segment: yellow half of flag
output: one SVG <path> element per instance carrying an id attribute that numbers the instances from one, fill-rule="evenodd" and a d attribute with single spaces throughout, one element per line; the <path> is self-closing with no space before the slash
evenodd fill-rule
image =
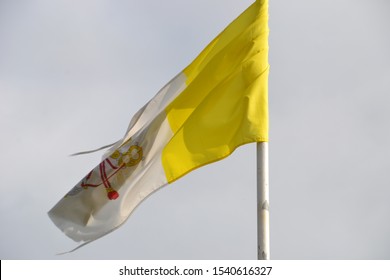
<path id="1" fill-rule="evenodd" d="M 117 142 L 106 154 L 102 162 L 89 173 L 62 199 L 50 210 L 49 215 L 55 224 L 70 237 L 76 241 L 90 242 L 110 232 L 121 225 L 144 199 L 158 189 L 199 167 L 227 157 L 239 146 L 247 143 L 268 141 L 268 74 L 269 70 L 268 57 L 268 0 L 259 0 L 254 3 L 213 40 L 199 55 L 195 60 L 158 92 L 156 96 L 135 114 L 123 139 Z"/>

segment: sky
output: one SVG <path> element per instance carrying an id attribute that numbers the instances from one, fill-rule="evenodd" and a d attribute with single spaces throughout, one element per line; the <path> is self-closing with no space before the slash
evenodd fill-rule
<path id="1" fill-rule="evenodd" d="M 2 157 L 0 164 L 0 259 L 188 259 L 256 259 L 256 151 L 254 143 L 241 147 L 228 158 L 195 171 L 157 192 L 140 205 L 124 225 L 112 233 L 70 254 L 56 255 L 74 248 L 78 245 L 58 230 L 48 217 L 47 212 L 85 175 L 100 162 L 102 153 L 69 158 L 72 153 L 96 148 L 119 140 L 125 132 L 132 115 L 172 78 L 191 62 L 212 39 L 254 1 L 248 0 L 175 0 L 155 1 L 111 0 L 0 0 L 0 149 Z M 390 158 L 390 69 L 389 2 L 385 0 L 293 1 L 270 0 L 270 47 L 269 107 L 270 113 L 270 221 L 271 259 L 390 259 L 390 187 L 389 180 Z"/>

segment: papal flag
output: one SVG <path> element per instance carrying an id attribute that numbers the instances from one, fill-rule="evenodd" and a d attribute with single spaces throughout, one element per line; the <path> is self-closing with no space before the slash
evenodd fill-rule
<path id="1" fill-rule="evenodd" d="M 228 156 L 241 145 L 253 142 L 268 142 L 268 74 L 269 70 L 268 57 L 268 0 L 257 0 L 212 41 L 198 56 L 194 61 L 168 83 L 142 108 L 134 115 L 123 138 L 110 148 L 103 160 L 58 202 L 48 213 L 54 224 L 69 237 L 76 241 L 90 242 L 112 231 L 122 225 L 138 205 L 151 194 L 197 168 L 222 159 Z"/>

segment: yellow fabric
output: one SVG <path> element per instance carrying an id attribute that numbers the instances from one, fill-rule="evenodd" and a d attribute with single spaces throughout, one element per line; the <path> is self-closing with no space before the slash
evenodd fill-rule
<path id="1" fill-rule="evenodd" d="M 255 2 L 208 45 L 194 61 L 183 71 L 187 78 L 185 90 L 164 110 L 174 135 L 162 152 L 162 164 L 169 183 L 175 180 L 196 168 L 221 159 L 231 154 L 238 146 L 252 142 L 268 142 L 268 32 L 268 0 Z"/>

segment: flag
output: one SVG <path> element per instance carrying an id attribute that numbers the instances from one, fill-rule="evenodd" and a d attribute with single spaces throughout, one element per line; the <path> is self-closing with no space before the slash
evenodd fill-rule
<path id="1" fill-rule="evenodd" d="M 268 74 L 269 70 L 268 57 L 268 0 L 258 0 L 229 25 L 196 57 L 194 61 L 168 83 L 142 108 L 132 118 L 125 136 L 108 150 L 101 163 L 90 172 L 55 205 L 48 213 L 55 225 L 69 237 L 76 241 L 90 242 L 114 230 L 124 223 L 137 206 L 146 198 L 160 188 L 175 181 L 194 169 L 225 158 L 241 145 L 253 142 L 268 142 Z"/>

